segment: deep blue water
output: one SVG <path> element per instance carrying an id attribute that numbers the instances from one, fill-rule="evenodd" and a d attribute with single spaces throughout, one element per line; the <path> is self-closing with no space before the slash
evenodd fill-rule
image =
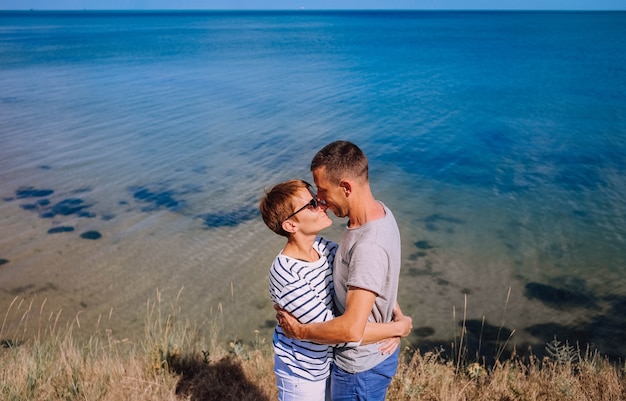
<path id="1" fill-rule="evenodd" d="M 98 197 L 92 204 L 73 201 L 79 212 L 114 219 L 116 206 L 139 203 L 138 213 L 170 212 L 187 217 L 189 229 L 228 230 L 260 219 L 255 207 L 264 187 L 295 176 L 310 179 L 307 165 L 318 148 L 335 139 L 353 140 L 369 155 L 374 193 L 394 210 L 402 229 L 406 254 L 401 302 L 420 319 L 419 344 L 435 343 L 428 316 L 451 310 L 428 294 L 437 294 L 459 307 L 459 297 L 475 298 L 476 314 L 491 313 L 479 294 L 497 292 L 500 307 L 509 284 L 520 288 L 514 328 L 541 344 L 555 337 L 596 344 L 603 352 L 623 356 L 626 333 L 622 309 L 626 302 L 626 156 L 626 13 L 616 12 L 369 12 L 58 12 L 0 13 L 0 193 L 5 200 L 2 213 L 40 212 L 44 219 L 59 215 L 53 205 L 19 204 L 19 191 L 53 189 Z M 9 244 L 2 243 L 0 258 L 12 260 Z M 555 319 L 565 311 L 572 316 L 564 320 Z"/>

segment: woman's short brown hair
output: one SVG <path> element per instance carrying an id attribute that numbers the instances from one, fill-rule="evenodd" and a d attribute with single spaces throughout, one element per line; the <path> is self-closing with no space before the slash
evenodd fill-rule
<path id="1" fill-rule="evenodd" d="M 290 235 L 282 228 L 282 224 L 293 211 L 292 199 L 296 196 L 299 190 L 304 189 L 311 191 L 312 186 L 308 182 L 301 180 L 290 180 L 276 185 L 266 191 L 265 196 L 261 199 L 259 207 L 262 217 L 267 227 L 277 234 L 287 237 Z"/>

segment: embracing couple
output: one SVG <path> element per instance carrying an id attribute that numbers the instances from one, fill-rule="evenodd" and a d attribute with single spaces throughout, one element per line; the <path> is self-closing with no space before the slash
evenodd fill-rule
<path id="1" fill-rule="evenodd" d="M 310 184 L 301 180 L 292 180 L 276 185 L 267 192 L 259 204 L 264 223 L 274 232 L 287 238 L 287 243 L 272 264 L 269 276 L 270 295 L 275 306 L 278 323 L 274 333 L 275 371 L 280 401 L 367 400 L 384 400 L 398 363 L 400 337 L 407 337 L 412 327 L 412 318 L 403 315 L 397 302 L 397 292 L 401 260 L 400 234 L 393 214 L 385 205 L 374 198 L 369 185 L 367 158 L 358 146 L 348 141 L 335 141 L 317 152 L 311 163 L 311 170 L 317 191 L 313 192 Z M 349 217 L 346 229 L 339 244 L 319 236 L 320 231 L 333 224 L 327 214 L 328 208 L 338 217 Z"/>

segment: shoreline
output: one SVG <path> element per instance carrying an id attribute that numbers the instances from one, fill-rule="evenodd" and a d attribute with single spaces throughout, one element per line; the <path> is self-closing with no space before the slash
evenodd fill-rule
<path id="1" fill-rule="evenodd" d="M 165 211 L 147 213 L 121 212 L 111 219 L 71 217 L 57 222 L 41 218 L 11 201 L 4 201 L 1 231 L 4 240 L 0 249 L 11 249 L 0 256 L 8 261 L 0 266 L 0 305 L 8 305 L 18 299 L 36 309 L 45 304 L 51 314 L 57 314 L 52 308 L 63 310 L 59 318 L 65 325 L 75 321 L 86 327 L 96 327 L 102 319 L 107 318 L 113 331 L 126 338 L 140 336 L 147 302 L 159 293 L 180 296 L 179 308 L 202 326 L 218 321 L 223 329 L 220 336 L 223 341 L 251 342 L 260 337 L 270 342 L 275 322 L 272 306 L 267 293 L 267 269 L 282 245 L 282 239 L 269 233 L 261 221 L 254 220 L 220 230 L 190 229 L 188 217 Z M 590 328 L 584 329 L 600 310 L 607 311 L 601 319 L 609 319 L 608 324 L 620 323 L 619 317 L 610 317 L 609 312 L 623 301 L 617 296 L 614 305 L 607 299 L 590 309 L 582 305 L 561 309 L 550 303 L 550 296 L 564 297 L 569 294 L 548 286 L 540 287 L 534 299 L 529 296 L 529 285 L 516 276 L 514 269 L 494 261 L 492 266 L 483 266 L 482 270 L 490 272 L 489 279 L 478 273 L 472 264 L 449 252 L 443 252 L 423 239 L 412 244 L 403 243 L 404 260 L 399 294 L 402 309 L 414 317 L 414 330 L 408 341 L 423 350 L 439 348 L 450 350 L 450 344 L 462 334 L 475 347 L 496 349 L 505 342 L 510 350 L 533 347 L 534 352 L 543 352 L 544 345 L 556 336 L 561 341 L 569 332 L 583 338 L 591 334 Z M 614 340 L 599 338 L 618 357 L 626 355 Z M 77 227 L 74 231 L 47 234 L 50 225 Z M 339 222 L 322 235 L 338 239 L 342 229 Z M 80 232 L 97 230 L 103 235 L 95 240 L 80 238 Z M 6 327 L 14 327 L 21 318 L 18 314 Z"/>

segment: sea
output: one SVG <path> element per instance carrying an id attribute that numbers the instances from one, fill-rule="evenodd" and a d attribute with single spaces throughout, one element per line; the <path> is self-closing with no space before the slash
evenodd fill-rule
<path id="1" fill-rule="evenodd" d="M 402 268 L 398 300 L 405 314 L 412 316 L 414 329 L 402 344 L 409 348 L 496 358 L 512 354 L 540 355 L 572 347 L 622 359 L 626 357 L 626 44 L 626 12 L 441 11 L 28 11 L 0 13 L 0 320 L 0 341 L 65 328 L 139 342 L 158 314 L 191 323 L 204 338 L 249 346 L 270 341 L 275 319 L 268 293 L 268 268 L 285 241 L 262 224 L 257 202 L 273 184 L 295 178 L 313 181 L 308 167 L 313 156 L 324 145 L 339 139 L 355 142 L 368 156 L 373 194 L 393 211 L 402 235 Z M 338 241 L 347 220 L 333 217 L 334 225 L 321 234 Z"/>

